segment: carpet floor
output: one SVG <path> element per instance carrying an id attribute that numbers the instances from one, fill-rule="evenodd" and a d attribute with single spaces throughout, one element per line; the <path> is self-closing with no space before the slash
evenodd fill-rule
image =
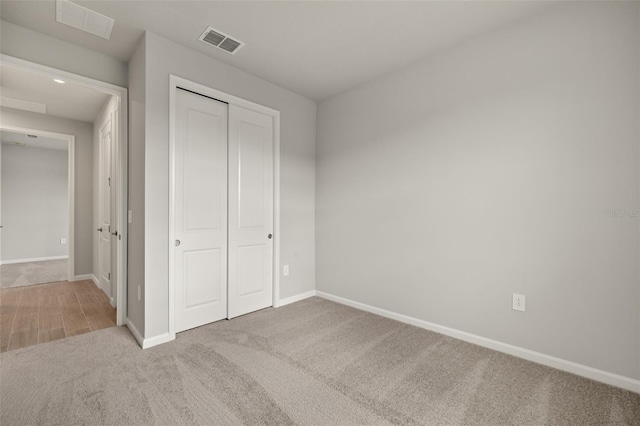
<path id="1" fill-rule="evenodd" d="M 271 308 L 228 321 L 222 321 L 179 334 L 175 341 L 142 351 L 126 328 L 117 327 L 0 354 L 0 422 L 3 426 L 44 424 L 211 425 L 391 425 L 640 425 L 640 395 L 635 394 L 315 297 L 277 309 Z"/>
<path id="2" fill-rule="evenodd" d="M 68 259 L 55 260 L 32 262 L 17 263 L 0 265 L 0 288 L 9 288 L 27 286 L 46 283 L 65 281 L 69 280 L 68 273 Z"/>

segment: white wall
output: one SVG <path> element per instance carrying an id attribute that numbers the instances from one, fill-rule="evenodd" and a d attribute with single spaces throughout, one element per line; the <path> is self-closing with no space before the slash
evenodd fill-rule
<path id="1" fill-rule="evenodd" d="M 5 21 L 0 21 L 0 51 L 4 54 L 51 67 L 81 75 L 123 87 L 127 86 L 127 64 L 109 56 L 93 51 Z"/>
<path id="2" fill-rule="evenodd" d="M 75 208 L 74 213 L 75 225 L 74 234 L 75 254 L 74 259 L 75 275 L 92 274 L 93 266 L 93 235 L 95 231 L 93 227 L 93 125 L 89 123 L 61 118 L 35 113 L 8 108 L 0 108 L 0 114 L 2 118 L 2 124 L 10 126 L 74 135 L 75 139 Z"/>
<path id="3" fill-rule="evenodd" d="M 283 298 L 313 290 L 315 286 L 315 242 L 314 217 L 316 105 L 313 101 L 153 34 L 146 33 L 146 91 L 144 163 L 132 153 L 131 168 L 139 171 L 144 166 L 145 244 L 144 295 L 145 315 L 144 336 L 148 339 L 168 332 L 168 216 L 169 160 L 168 156 L 169 134 L 169 74 L 173 74 L 280 111 L 281 117 L 281 250 L 282 264 L 291 264 L 290 276 L 281 278 L 281 294 Z M 134 224 L 141 213 L 134 210 Z"/>
<path id="4" fill-rule="evenodd" d="M 68 152 L 65 151 L 15 145 L 2 143 L 1 187 L 2 207 L 2 261 L 65 256 L 68 254 L 68 243 L 61 244 L 61 238 L 68 239 Z"/>
<path id="5" fill-rule="evenodd" d="M 639 209 L 640 28 L 638 3 L 596 2 L 567 4 L 451 48 L 410 67 L 322 102 L 319 106 L 317 162 L 317 289 L 331 294 L 636 379 L 640 378 L 640 331 L 639 220 L 633 213 Z M 511 310 L 512 292 L 526 294 L 526 313 Z M 633 211 L 613 218 L 606 210 Z"/>

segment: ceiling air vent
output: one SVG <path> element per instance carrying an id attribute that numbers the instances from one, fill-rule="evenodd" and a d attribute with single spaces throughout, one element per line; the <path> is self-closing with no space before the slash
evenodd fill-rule
<path id="1" fill-rule="evenodd" d="M 56 20 L 61 23 L 106 39 L 110 39 L 115 20 L 107 16 L 101 14 L 82 6 L 78 5 L 67 0 L 56 0 Z"/>
<path id="2" fill-rule="evenodd" d="M 219 31 L 211 27 L 208 27 L 199 38 L 202 41 L 206 43 L 214 46 L 226 52 L 231 54 L 235 54 L 240 48 L 244 46 L 244 43 L 234 39 Z"/>

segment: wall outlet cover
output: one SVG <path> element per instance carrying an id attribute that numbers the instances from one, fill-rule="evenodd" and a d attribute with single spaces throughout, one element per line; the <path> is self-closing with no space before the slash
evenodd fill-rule
<path id="1" fill-rule="evenodd" d="M 523 295 L 514 293 L 513 295 L 512 306 L 513 310 L 525 312 L 525 296 Z"/>
<path id="2" fill-rule="evenodd" d="M 283 268 L 283 274 L 284 276 L 288 276 L 289 274 L 289 265 L 284 265 Z"/>

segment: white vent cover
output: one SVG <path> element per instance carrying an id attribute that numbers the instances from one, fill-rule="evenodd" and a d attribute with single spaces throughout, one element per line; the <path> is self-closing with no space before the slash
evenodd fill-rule
<path id="1" fill-rule="evenodd" d="M 204 42 L 208 44 L 212 45 L 226 52 L 231 54 L 235 54 L 239 49 L 246 44 L 234 39 L 214 28 L 209 26 L 202 34 L 199 39 Z"/>
<path id="2" fill-rule="evenodd" d="M 66 0 L 56 0 L 56 20 L 61 23 L 81 30 L 106 39 L 110 39 L 115 20 L 86 8 Z"/>

